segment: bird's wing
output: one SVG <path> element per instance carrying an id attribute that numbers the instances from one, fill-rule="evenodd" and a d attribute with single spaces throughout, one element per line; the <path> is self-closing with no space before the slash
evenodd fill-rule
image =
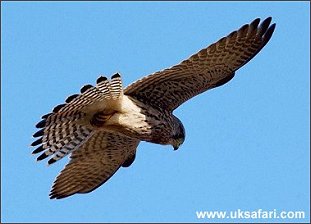
<path id="1" fill-rule="evenodd" d="M 260 26 L 258 26 L 260 19 L 255 19 L 252 23 L 244 25 L 238 30 L 233 32 L 226 37 L 224 37 L 215 43 L 193 55 L 188 59 L 183 61 L 179 64 L 167 69 L 154 73 L 139 80 L 128 86 L 125 90 L 125 94 L 145 103 L 171 111 L 175 109 L 184 102 L 193 97 L 209 89 L 217 87 L 224 84 L 233 78 L 235 71 L 252 59 L 267 43 L 271 37 L 275 28 L 275 24 L 270 25 L 271 21 L 271 16 L 262 22 Z"/>
<path id="2" fill-rule="evenodd" d="M 104 183 L 122 166 L 129 166 L 128 160 L 134 160 L 137 147 L 139 143 L 139 140 L 127 137 L 117 133 L 102 131 L 95 131 L 92 135 L 81 147 L 72 153 L 70 161 L 61 172 L 56 179 L 54 183 L 50 194 L 50 198 L 56 198 L 58 199 L 70 196 L 76 193 L 86 193 L 92 191 Z"/>

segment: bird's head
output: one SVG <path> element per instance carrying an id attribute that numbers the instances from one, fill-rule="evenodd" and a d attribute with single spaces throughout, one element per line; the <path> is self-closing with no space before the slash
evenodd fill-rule
<path id="1" fill-rule="evenodd" d="M 183 125 L 178 118 L 178 122 L 177 122 L 173 132 L 173 134 L 171 138 L 171 145 L 173 146 L 174 150 L 177 150 L 183 143 L 185 139 L 185 130 Z"/>

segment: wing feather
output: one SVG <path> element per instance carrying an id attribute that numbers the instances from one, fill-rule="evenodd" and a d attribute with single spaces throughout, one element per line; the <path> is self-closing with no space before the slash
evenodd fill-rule
<path id="1" fill-rule="evenodd" d="M 70 161 L 61 172 L 55 181 L 50 194 L 51 199 L 54 198 L 60 199 L 76 193 L 87 193 L 97 188 L 107 181 L 127 160 L 135 155 L 139 140 L 127 137 L 121 134 L 103 131 L 97 131 L 77 150 L 73 151 L 71 157 Z"/>
<path id="2" fill-rule="evenodd" d="M 252 23 L 244 25 L 238 30 L 231 33 L 226 37 L 221 38 L 219 41 L 193 55 L 188 59 L 183 61 L 179 64 L 167 69 L 154 73 L 139 80 L 128 86 L 123 93 L 152 106 L 159 107 L 171 111 L 175 109 L 187 100 L 209 89 L 217 87 L 226 83 L 234 77 L 235 71 L 252 59 L 267 43 L 270 39 L 275 28 L 275 24 L 270 25 L 271 21 L 271 16 L 262 22 L 259 27 L 260 18 L 255 19 Z"/>

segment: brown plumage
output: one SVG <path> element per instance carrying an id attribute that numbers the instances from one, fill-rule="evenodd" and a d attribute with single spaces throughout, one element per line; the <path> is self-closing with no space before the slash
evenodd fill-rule
<path id="1" fill-rule="evenodd" d="M 275 24 L 268 26 L 271 22 L 271 17 L 269 17 L 258 27 L 260 19 L 256 19 L 250 24 L 243 25 L 239 30 L 233 32 L 226 37 L 222 38 L 215 43 L 193 55 L 188 59 L 183 61 L 179 64 L 167 69 L 163 70 L 142 78 L 127 87 L 124 92 L 128 95 L 146 103 L 163 108 L 171 111 L 175 109 L 184 102 L 189 99 L 209 89 L 217 87 L 224 84 L 232 79 L 235 71 L 252 59 L 267 43 L 270 39 L 275 28 Z M 160 94 L 164 92 L 166 94 Z"/>
<path id="2" fill-rule="evenodd" d="M 52 188 L 50 195 L 51 198 L 61 198 L 66 197 L 78 192 L 81 193 L 86 193 L 93 190 L 108 180 L 128 158 L 135 154 L 139 141 L 116 133 L 111 133 L 103 131 L 96 131 L 79 149 L 72 152 L 71 159 L 64 169 L 57 178 Z"/>
<path id="3" fill-rule="evenodd" d="M 189 99 L 209 89 L 217 87 L 226 83 L 234 77 L 235 71 L 252 59 L 269 41 L 275 29 L 275 24 L 270 25 L 271 21 L 270 16 L 259 25 L 260 19 L 256 19 L 251 23 L 243 26 L 215 43 L 193 55 L 188 59 L 172 67 L 147 76 L 133 83 L 123 90 L 121 77 L 118 73 L 112 76 L 111 81 L 102 76 L 97 79 L 96 86 L 86 85 L 81 89 L 81 94 L 74 94 L 66 99 L 66 103 L 56 106 L 51 113 L 42 116 L 42 120 L 35 126 L 41 129 L 32 136 L 39 138 L 33 142 L 31 146 L 39 146 L 33 151 L 34 155 L 41 152 L 38 161 L 51 156 L 47 163 L 51 164 L 71 153 L 70 161 L 55 180 L 50 196 L 52 198 L 64 198 L 76 193 L 87 193 L 98 187 L 105 182 L 121 167 L 129 167 L 135 159 L 136 149 L 140 141 L 147 141 L 159 144 L 171 144 L 176 150 L 182 144 L 185 138 L 185 130 L 180 120 L 172 114 L 173 110 Z"/>

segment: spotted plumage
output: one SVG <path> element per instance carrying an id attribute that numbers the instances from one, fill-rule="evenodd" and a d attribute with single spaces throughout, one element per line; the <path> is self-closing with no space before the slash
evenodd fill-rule
<path id="1" fill-rule="evenodd" d="M 152 74 L 137 81 L 123 89 L 121 77 L 118 73 L 114 74 L 110 80 L 103 76 L 98 77 L 95 87 L 89 84 L 82 87 L 80 93 L 69 96 L 64 103 L 55 107 L 52 112 L 42 116 L 42 120 L 35 126 L 40 129 L 33 135 L 36 139 L 31 145 L 37 147 L 32 154 L 40 154 L 36 160 L 42 160 L 49 157 L 48 164 L 53 164 L 70 153 L 70 161 L 55 180 L 50 196 L 52 198 L 64 198 L 76 193 L 87 193 L 98 187 L 105 182 L 121 167 L 128 167 L 134 162 L 136 155 L 136 149 L 140 141 L 146 141 L 159 144 L 172 145 L 175 150 L 182 144 L 185 138 L 185 130 L 181 121 L 172 113 L 176 108 L 189 99 L 207 90 L 223 85 L 232 79 L 238 69 L 254 57 L 269 41 L 275 29 L 275 24 L 270 25 L 271 21 L 270 16 L 260 24 L 260 19 L 256 19 L 251 23 L 243 26 L 215 43 L 193 55 L 188 59 L 172 67 Z"/>

